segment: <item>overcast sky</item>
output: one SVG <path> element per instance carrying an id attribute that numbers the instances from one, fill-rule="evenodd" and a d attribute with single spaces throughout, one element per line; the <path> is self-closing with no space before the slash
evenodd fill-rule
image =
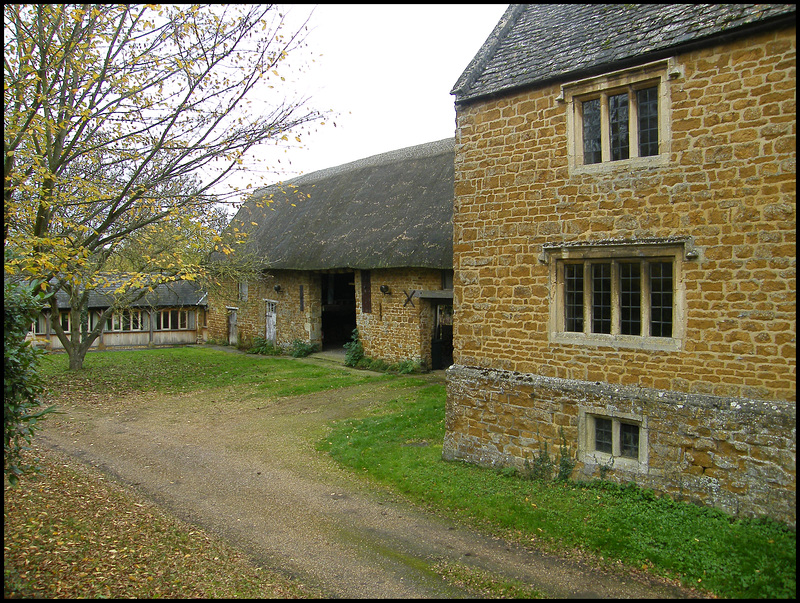
<path id="1" fill-rule="evenodd" d="M 273 181 L 332 167 L 384 152 L 451 137 L 455 129 L 454 101 L 450 91 L 458 78 L 478 51 L 506 9 L 507 4 L 419 5 L 324 5 L 285 5 L 290 23 L 305 19 L 312 11 L 307 40 L 311 61 L 301 80 L 288 82 L 312 97 L 309 106 L 339 114 L 303 138 L 304 149 L 281 150 L 268 148 L 258 152 L 263 163 L 281 171 L 261 174 Z"/>

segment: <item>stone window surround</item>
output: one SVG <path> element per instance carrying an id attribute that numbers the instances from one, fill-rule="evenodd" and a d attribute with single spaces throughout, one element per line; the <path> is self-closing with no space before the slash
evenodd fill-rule
<path id="1" fill-rule="evenodd" d="M 606 466 L 613 470 L 648 474 L 649 470 L 648 422 L 646 416 L 620 412 L 615 411 L 605 407 L 581 407 L 578 411 L 578 460 L 586 465 Z M 638 459 L 621 456 L 620 451 L 621 442 L 620 431 L 620 423 L 632 424 L 639 426 L 639 452 Z M 613 437 L 613 453 L 609 454 L 595 449 L 595 435 L 594 422 L 595 418 L 608 419 L 612 421 Z"/>
<path id="2" fill-rule="evenodd" d="M 568 143 L 567 155 L 570 173 L 604 173 L 618 168 L 647 167 L 667 165 L 671 147 L 671 99 L 669 82 L 682 76 L 682 71 L 673 57 L 598 76 L 562 84 L 557 101 L 566 104 L 567 137 Z M 647 157 L 636 157 L 639 145 L 631 144 L 631 158 L 610 162 L 610 141 L 607 127 L 603 128 L 602 150 L 603 160 L 599 163 L 583 164 L 582 120 L 580 107 L 582 101 L 591 98 L 604 97 L 627 90 L 632 91 L 654 85 L 658 85 L 659 103 L 659 154 Z M 638 130 L 635 108 L 630 112 L 631 132 L 632 138 Z M 607 114 L 604 113 L 603 122 L 607 122 Z"/>
<path id="3" fill-rule="evenodd" d="M 558 343 L 660 351 L 679 351 L 683 349 L 686 318 L 685 301 L 685 287 L 683 279 L 683 262 L 695 259 L 698 255 L 689 238 L 675 238 L 632 241 L 605 241 L 544 245 L 539 261 L 548 265 L 550 289 L 548 332 L 550 343 Z M 662 258 L 671 259 L 673 266 L 673 328 L 672 337 L 654 337 L 647 335 L 633 335 L 567 332 L 565 326 L 563 265 L 565 260 L 599 260 L 648 259 Z M 618 296 L 612 300 L 618 313 Z"/>

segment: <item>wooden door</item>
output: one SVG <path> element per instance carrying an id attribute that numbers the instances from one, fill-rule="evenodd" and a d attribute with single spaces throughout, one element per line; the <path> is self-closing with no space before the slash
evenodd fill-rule
<path id="1" fill-rule="evenodd" d="M 232 346 L 238 346 L 238 337 L 237 314 L 237 309 L 228 308 L 228 344 Z"/>
<path id="2" fill-rule="evenodd" d="M 265 323 L 265 339 L 275 345 L 276 341 L 276 325 L 277 303 L 276 301 L 266 300 Z"/>

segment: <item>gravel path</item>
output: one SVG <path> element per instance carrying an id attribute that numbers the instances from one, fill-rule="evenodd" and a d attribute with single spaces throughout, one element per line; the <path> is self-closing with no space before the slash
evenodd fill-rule
<path id="1" fill-rule="evenodd" d="M 264 408 L 246 399 L 228 400 L 219 392 L 201 392 L 165 398 L 147 396 L 127 401 L 126 405 L 91 409 L 71 408 L 56 421 L 46 421 L 37 442 L 73 455 L 131 485 L 180 518 L 219 535 L 246 551 L 257 563 L 297 578 L 337 598 L 460 598 L 468 595 L 436 575 L 429 567 L 440 560 L 477 567 L 526 582 L 552 598 L 686 598 L 693 593 L 665 584 L 644 582 L 626 575 L 602 573 L 582 564 L 553 557 L 463 527 L 419 509 L 341 469 L 313 449 L 312 442 L 323 435 L 326 422 L 347 417 L 383 397 L 397 395 L 384 385 L 372 385 L 281 400 Z M 210 411 L 205 403 L 210 394 L 220 398 Z"/>

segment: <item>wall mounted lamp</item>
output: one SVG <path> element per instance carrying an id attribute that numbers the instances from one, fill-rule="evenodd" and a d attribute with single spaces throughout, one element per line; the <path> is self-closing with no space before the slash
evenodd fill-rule
<path id="1" fill-rule="evenodd" d="M 380 290 L 382 294 L 390 294 L 390 290 L 389 286 L 384 284 L 380 286 Z"/>

